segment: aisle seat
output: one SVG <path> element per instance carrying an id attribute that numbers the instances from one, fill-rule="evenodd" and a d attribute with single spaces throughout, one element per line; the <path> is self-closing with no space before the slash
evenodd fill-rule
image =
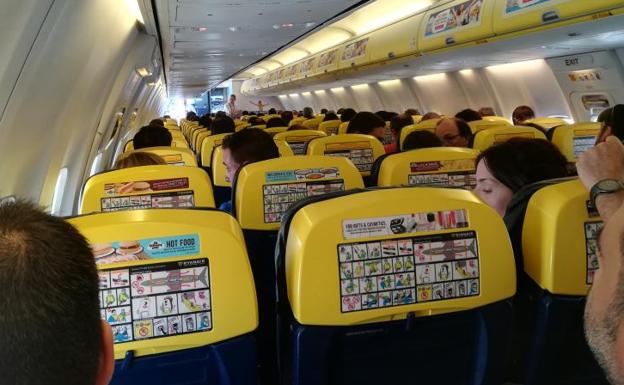
<path id="1" fill-rule="evenodd" d="M 495 211 L 480 202 L 471 192 L 451 189 L 419 188 L 395 188 L 352 192 L 306 199 L 290 210 L 282 222 L 276 254 L 278 272 L 280 355 L 284 384 L 310 385 L 333 384 L 503 384 L 510 347 L 511 298 L 515 293 L 515 270 L 512 250 L 503 221 Z"/>
<path id="2" fill-rule="evenodd" d="M 321 122 L 322 124 L 322 117 L 320 118 L 308 119 L 304 121 L 301 124 L 308 129 L 313 130 L 317 130 Z"/>
<path id="3" fill-rule="evenodd" d="M 193 149 L 197 156 L 198 160 L 200 159 L 201 155 L 200 153 L 202 144 L 204 139 L 205 139 L 211 135 L 211 130 L 207 130 L 202 132 L 196 137 L 195 144 L 193 148 Z"/>
<path id="4" fill-rule="evenodd" d="M 308 142 L 313 139 L 320 137 L 326 137 L 326 134 L 324 132 L 317 130 L 295 130 L 291 131 L 287 131 L 279 133 L 274 136 L 274 140 L 282 140 L 287 142 L 295 155 L 304 155 L 306 152 L 305 147 Z"/>
<path id="5" fill-rule="evenodd" d="M 554 118 L 543 117 L 539 118 L 536 118 L 525 121 L 528 123 L 533 123 L 545 128 L 547 130 L 548 130 L 555 127 L 568 124 L 566 121 L 560 118 Z"/>
<path id="6" fill-rule="evenodd" d="M 348 129 L 349 121 L 345 122 L 343 122 L 339 125 L 338 132 L 339 136 L 341 134 L 346 134 Z"/>
<path id="7" fill-rule="evenodd" d="M 576 163 L 578 156 L 588 149 L 594 146 L 601 129 L 601 123 L 594 123 L 588 122 L 569 125 L 559 126 L 554 128 L 549 131 L 549 135 L 553 144 L 557 147 L 570 163 Z"/>
<path id="8" fill-rule="evenodd" d="M 473 133 L 479 132 L 479 131 L 492 128 L 501 127 L 508 127 L 513 125 L 505 121 L 499 121 L 479 120 L 468 122 L 468 123 Z"/>
<path id="9" fill-rule="evenodd" d="M 169 130 L 172 136 L 172 139 L 176 138 L 174 139 L 184 140 L 186 139 L 182 133 L 181 131 L 175 130 Z"/>
<path id="10" fill-rule="evenodd" d="M 257 288 L 260 316 L 259 345 L 263 377 L 267 384 L 277 384 L 276 319 L 275 244 L 282 215 L 290 207 L 302 198 L 363 187 L 362 177 L 352 163 L 343 158 L 320 156 L 297 156 L 295 157 L 279 158 L 248 164 L 242 167 L 236 175 L 232 194 L 233 202 L 232 212 L 242 227 Z"/>
<path id="11" fill-rule="evenodd" d="M 205 169 L 211 169 L 212 156 L 213 150 L 218 146 L 220 146 L 223 140 L 230 133 L 225 133 L 223 134 L 211 135 L 204 139 L 200 151 L 200 162 L 201 166 Z"/>
<path id="12" fill-rule="evenodd" d="M 216 210 L 163 209 L 102 213 L 74 217 L 68 220 L 90 241 L 98 267 L 101 317 L 111 325 L 114 341 L 115 369 L 111 385 L 148 384 L 256 385 L 258 381 L 256 369 L 257 357 L 255 336 L 258 323 L 257 300 L 251 271 L 240 227 L 230 215 Z"/>
<path id="13" fill-rule="evenodd" d="M 272 136 L 275 136 L 276 134 L 284 132 L 288 130 L 288 127 L 272 127 L 270 128 L 265 128 L 264 130 Z"/>
<path id="14" fill-rule="evenodd" d="M 150 165 L 114 170 L 93 175 L 86 181 L 82 191 L 79 213 L 104 212 L 153 208 L 180 208 L 203 207 L 215 207 L 210 179 L 204 171 L 196 167 L 181 167 L 166 165 Z"/>
<path id="15" fill-rule="evenodd" d="M 519 380 L 526 385 L 549 384 L 607 384 L 603 374 L 593 357 L 585 341 L 583 330 L 583 316 L 586 297 L 598 267 L 598 236 L 602 223 L 596 210 L 588 206 L 589 195 L 579 179 L 545 186 L 535 192 L 528 202 L 521 235 L 522 254 L 527 283 L 519 294 L 526 305 L 525 311 L 529 314 L 529 320 L 520 339 L 526 340 L 527 348 L 523 349 L 524 357 L 523 377 Z"/>
<path id="16" fill-rule="evenodd" d="M 152 153 L 158 155 L 164 159 L 166 163 L 170 165 L 183 166 L 197 167 L 197 162 L 194 154 L 189 148 L 175 147 L 150 147 L 148 148 L 144 148 L 136 151 L 147 152 Z"/>
<path id="17" fill-rule="evenodd" d="M 496 144 L 502 143 L 512 138 L 518 137 L 534 139 L 542 139 L 546 140 L 546 136 L 540 131 L 532 127 L 518 126 L 509 126 L 503 127 L 501 126 L 477 132 L 474 136 L 473 148 L 482 151 Z"/>
<path id="18" fill-rule="evenodd" d="M 330 121 L 325 121 L 320 123 L 318 127 L 318 130 L 324 132 L 327 136 L 339 134 L 338 133 L 339 127 L 342 121 L 338 120 L 328 120 Z"/>
<path id="19" fill-rule="evenodd" d="M 341 134 L 332 136 L 316 138 L 310 141 L 307 145 L 307 155 L 323 155 L 345 157 L 349 159 L 357 168 L 364 177 L 370 176 L 372 166 L 376 159 L 385 154 L 384 146 L 378 139 L 370 135 L 354 134 Z"/>
<path id="20" fill-rule="evenodd" d="M 419 149 L 380 157 L 374 164 L 371 179 L 371 183 L 378 186 L 421 185 L 448 187 L 455 187 L 471 189 L 475 187 L 476 183 L 475 173 L 476 169 L 475 160 L 479 153 L 477 150 L 462 148 L 440 147 Z"/>
<path id="21" fill-rule="evenodd" d="M 191 140 L 189 141 L 190 145 L 190 148 L 194 151 L 196 151 L 196 147 L 195 145 L 197 142 L 197 137 L 202 134 L 210 133 L 210 130 L 209 130 L 205 128 L 201 128 L 201 129 L 194 131 L 192 135 Z"/>

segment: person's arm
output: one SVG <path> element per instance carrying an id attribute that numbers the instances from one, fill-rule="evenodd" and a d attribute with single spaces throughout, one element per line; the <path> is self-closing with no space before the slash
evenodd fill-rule
<path id="1" fill-rule="evenodd" d="M 577 164 L 577 169 L 580 180 L 589 191 L 597 182 L 606 179 L 624 180 L 624 146 L 616 136 L 610 136 L 603 142 L 594 147 L 587 150 L 579 157 Z M 600 194 L 596 200 L 596 204 L 598 211 L 604 222 L 607 222 L 610 217 L 614 213 L 621 207 L 624 202 L 624 191 L 608 194 Z"/>
<path id="2" fill-rule="evenodd" d="M 257 107 L 258 107 L 258 104 L 253 102 L 254 101 L 249 101 L 250 103 L 251 104 Z"/>

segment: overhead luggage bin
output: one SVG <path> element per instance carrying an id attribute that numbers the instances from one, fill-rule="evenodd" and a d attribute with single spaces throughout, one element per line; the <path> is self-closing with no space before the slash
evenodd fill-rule
<path id="1" fill-rule="evenodd" d="M 456 0 L 432 9 L 427 12 L 422 20 L 418 42 L 418 49 L 425 52 L 440 49 L 454 45 L 485 39 L 494 35 L 492 24 L 494 2 L 479 0 Z"/>
<path id="2" fill-rule="evenodd" d="M 299 71 L 298 78 L 302 78 L 310 76 L 314 73 L 315 73 L 320 55 L 317 55 L 310 58 L 307 58 L 301 62 L 299 69 Z"/>
<path id="3" fill-rule="evenodd" d="M 370 52 L 369 61 L 374 62 L 384 61 L 396 58 L 418 53 L 418 48 L 417 43 L 419 26 L 423 17 L 422 13 L 383 28 L 375 32 L 373 36 L 368 43 L 368 48 Z"/>
<path id="4" fill-rule="evenodd" d="M 337 48 L 333 48 L 320 54 L 318 57 L 317 65 L 310 75 L 315 75 L 334 71 L 338 69 L 338 64 L 340 60 L 341 49 Z"/>
<path id="5" fill-rule="evenodd" d="M 371 35 L 365 35 L 364 37 L 360 37 L 343 44 L 339 52 L 340 57 L 338 69 L 344 69 L 356 66 L 369 62 L 370 54 L 370 49 L 369 44 L 371 40 Z"/>
<path id="6" fill-rule="evenodd" d="M 622 0 L 593 0 L 589 1 L 569 0 L 526 0 L 520 1 L 494 0 L 495 6 L 493 22 L 494 33 L 498 35 L 515 31 L 523 30 L 562 20 L 569 19 L 623 6 Z"/>

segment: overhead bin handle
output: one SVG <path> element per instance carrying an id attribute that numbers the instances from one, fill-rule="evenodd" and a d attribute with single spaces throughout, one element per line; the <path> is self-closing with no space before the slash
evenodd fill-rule
<path id="1" fill-rule="evenodd" d="M 548 11 L 542 14 L 542 21 L 545 23 L 547 23 L 559 20 L 560 18 L 559 14 L 557 10 L 551 10 L 553 11 Z"/>
<path id="2" fill-rule="evenodd" d="M 455 39 L 452 37 L 447 37 L 445 41 L 446 45 L 450 45 L 455 44 Z"/>

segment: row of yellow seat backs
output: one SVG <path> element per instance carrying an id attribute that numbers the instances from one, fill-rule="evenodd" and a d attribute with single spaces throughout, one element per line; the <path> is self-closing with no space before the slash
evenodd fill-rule
<path id="1" fill-rule="evenodd" d="M 409 312 L 419 317 L 471 309 L 513 297 L 516 290 L 516 276 L 514 258 L 508 234 L 501 217 L 470 192 L 462 190 L 423 188 L 394 188 L 368 191 L 309 204 L 295 214 L 289 227 L 285 253 L 285 263 L 288 297 L 295 319 L 302 324 L 328 326 L 351 325 L 404 319 Z"/>
<path id="2" fill-rule="evenodd" d="M 106 212 L 155 208 L 174 208 L 215 207 L 211 182 L 206 173 L 198 167 L 181 167 L 166 165 L 150 165 L 114 170 L 94 175 L 87 180 L 83 189 L 79 213 Z"/>
<path id="3" fill-rule="evenodd" d="M 100 295 L 101 318 L 109 322 L 113 331 L 115 359 L 122 359 L 129 350 L 136 356 L 156 354 L 213 344 L 253 332 L 257 328 L 258 320 L 256 293 L 240 227 L 230 215 L 214 210 L 198 210 L 164 209 L 100 213 L 75 217 L 68 220 L 90 241 L 98 268 Z"/>
<path id="4" fill-rule="evenodd" d="M 553 294 L 564 295 L 585 296 L 593 282 L 594 275 L 598 267 L 598 236 L 602 223 L 595 209 L 589 206 L 589 194 L 580 181 L 575 180 L 542 188 L 533 195 L 529 202 L 525 217 L 522 235 L 522 246 L 525 271 L 539 286 Z"/>
<path id="5" fill-rule="evenodd" d="M 348 160 L 342 157 L 310 156 L 298 157 L 283 157 L 247 165 L 240 170 L 236 182 L 234 202 L 236 209 L 236 216 L 243 229 L 266 230 L 278 230 L 283 215 L 289 207 L 303 198 L 351 189 L 364 187 L 363 180 L 357 168 Z"/>

